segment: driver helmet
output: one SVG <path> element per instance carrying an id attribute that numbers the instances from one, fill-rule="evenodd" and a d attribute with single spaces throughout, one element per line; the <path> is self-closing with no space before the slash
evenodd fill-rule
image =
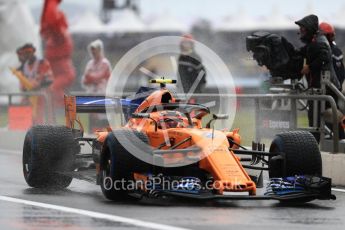
<path id="1" fill-rule="evenodd" d="M 160 115 L 158 123 L 158 127 L 162 129 L 178 128 L 185 127 L 185 124 L 184 119 L 182 113 L 181 113 L 177 111 L 164 111 L 160 113 Z"/>

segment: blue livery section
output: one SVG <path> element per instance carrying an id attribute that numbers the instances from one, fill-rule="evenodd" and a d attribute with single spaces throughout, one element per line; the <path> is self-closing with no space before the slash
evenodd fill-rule
<path id="1" fill-rule="evenodd" d="M 85 96 L 81 95 L 76 97 L 76 107 L 77 113 L 105 113 L 107 108 L 120 108 L 120 105 L 126 121 L 128 120 L 138 107 L 155 89 L 146 87 L 141 87 L 138 91 L 133 98 L 119 99 L 121 98 L 107 98 L 104 96 Z"/>
<path id="2" fill-rule="evenodd" d="M 113 105 L 117 105 L 119 99 L 113 98 L 106 98 L 102 96 L 76 96 L 76 103 L 77 107 L 80 106 L 88 106 L 86 105 L 95 106 L 100 106 Z"/>
<path id="3" fill-rule="evenodd" d="M 331 180 L 330 178 L 314 176 L 305 175 L 299 176 L 297 175 L 293 177 L 271 178 L 266 189 L 265 195 L 270 196 L 278 196 L 282 197 L 297 194 L 309 195 L 317 197 L 319 199 L 331 199 L 335 198 L 331 193 Z"/>
<path id="4" fill-rule="evenodd" d="M 106 113 L 106 108 L 112 108 L 116 109 L 118 108 L 122 108 L 122 111 L 126 120 L 127 121 L 135 111 L 139 104 L 135 103 L 133 103 L 130 99 L 110 98 L 106 98 L 103 96 L 76 96 L 76 107 L 77 113 Z"/>

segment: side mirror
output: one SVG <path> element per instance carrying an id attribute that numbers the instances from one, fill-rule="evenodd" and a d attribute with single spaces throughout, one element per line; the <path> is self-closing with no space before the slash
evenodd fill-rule
<path id="1" fill-rule="evenodd" d="M 213 119 L 216 120 L 224 120 L 229 118 L 229 115 L 227 114 L 213 114 Z"/>
<path id="2" fill-rule="evenodd" d="M 150 114 L 148 113 L 133 113 L 132 116 L 132 118 L 150 118 Z"/>
<path id="3" fill-rule="evenodd" d="M 229 115 L 227 114 L 213 114 L 213 118 L 207 123 L 206 128 L 210 128 L 212 122 L 216 120 L 224 120 L 229 118 Z"/>

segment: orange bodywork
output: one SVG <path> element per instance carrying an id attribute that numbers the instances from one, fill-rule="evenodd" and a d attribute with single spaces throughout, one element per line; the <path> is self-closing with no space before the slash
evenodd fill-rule
<path id="1" fill-rule="evenodd" d="M 78 117 L 77 116 L 77 115 L 76 96 L 66 96 L 65 94 L 64 98 L 65 110 L 65 122 L 67 127 L 73 129 L 75 128 L 75 124 L 76 122 L 79 126 L 79 128 L 83 133 L 84 129 L 83 126 Z"/>
<path id="2" fill-rule="evenodd" d="M 66 126 L 69 128 L 74 128 L 75 121 L 77 120 L 76 103 L 76 97 L 72 96 L 66 96 L 65 94 L 64 98 L 65 110 L 65 118 Z"/>
<path id="3" fill-rule="evenodd" d="M 163 89 L 154 92 L 145 99 L 139 106 L 136 110 L 136 114 L 137 113 L 150 106 L 152 106 L 159 105 L 163 103 L 167 103 L 171 102 L 172 103 L 176 101 L 174 97 L 172 95 L 168 90 L 163 88 Z"/>
<path id="4" fill-rule="evenodd" d="M 176 164 L 183 162 L 185 163 L 196 157 L 201 158 L 198 162 L 199 167 L 210 174 L 214 180 L 213 188 L 220 194 L 224 192 L 246 192 L 250 195 L 256 195 L 256 186 L 242 166 L 239 158 L 233 152 L 229 150 L 229 144 L 228 137 L 240 144 L 241 139 L 237 129 L 230 132 L 214 130 L 202 127 L 201 117 L 197 116 L 191 119 L 193 126 L 188 125 L 188 118 L 182 118 L 179 126 L 172 128 L 157 127 L 162 111 L 147 111 L 147 107 L 158 106 L 164 103 L 172 103 L 176 101 L 170 92 L 163 88 L 149 95 L 136 110 L 135 113 L 145 112 L 150 114 L 150 118 L 130 118 L 125 127 L 143 132 L 148 136 L 149 142 L 153 149 L 169 150 L 174 144 L 184 142 L 175 149 L 183 149 L 197 146 L 201 151 L 198 153 L 168 153 L 162 155 L 165 167 L 172 167 Z M 71 128 L 77 119 L 75 113 L 76 109 L 73 105 L 73 99 L 65 97 L 66 111 L 66 125 Z M 109 133 L 105 131 L 96 133 L 98 141 L 103 143 Z M 133 174 L 138 178 L 143 179 L 140 174 Z M 165 141 L 166 145 L 161 146 Z"/>
<path id="5" fill-rule="evenodd" d="M 127 125 L 128 128 L 138 129 L 146 133 L 150 141 L 150 145 L 155 149 L 165 141 L 164 132 L 168 133 L 169 141 L 170 142 L 178 143 L 191 136 L 191 140 L 179 146 L 179 150 L 196 145 L 201 148 L 199 167 L 210 173 L 215 180 L 214 187 L 221 195 L 224 191 L 239 192 L 248 191 L 250 195 L 256 195 L 256 186 L 242 166 L 238 158 L 233 152 L 229 150 L 229 143 L 227 138 L 232 138 L 236 143 L 240 143 L 241 139 L 237 128 L 231 132 L 214 131 L 213 138 L 209 138 L 212 134 L 212 129 L 201 128 L 201 119 L 192 119 L 194 127 L 192 128 L 181 127 L 166 129 L 158 129 L 156 132 L 153 120 L 159 120 L 159 112 L 151 112 L 150 119 L 146 118 L 139 119 L 135 118 L 130 119 Z M 140 105 L 136 111 L 138 113 L 150 106 L 161 104 L 164 97 L 169 98 L 166 94 L 170 94 L 171 97 L 170 102 L 176 102 L 175 98 L 166 89 L 162 89 L 152 94 Z M 176 164 L 188 161 L 188 158 L 195 153 L 183 154 L 177 153 L 163 155 L 164 162 L 167 166 Z M 164 146 L 161 150 L 168 149 L 174 144 L 170 143 L 170 146 Z M 236 148 L 239 146 L 232 146 Z"/>

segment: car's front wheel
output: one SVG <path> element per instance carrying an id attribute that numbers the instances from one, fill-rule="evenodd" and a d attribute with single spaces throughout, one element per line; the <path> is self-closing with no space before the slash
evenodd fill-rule
<path id="1" fill-rule="evenodd" d="M 147 137 L 144 133 L 128 129 L 122 129 L 118 130 L 115 130 L 111 133 L 109 133 L 106 139 L 104 148 L 101 155 L 100 166 L 100 186 L 105 197 L 110 200 L 119 201 L 129 199 L 134 197 L 127 194 L 135 192 L 136 187 L 133 175 L 134 172 L 149 172 L 151 168 L 149 164 L 133 156 L 126 148 L 130 145 L 134 145 L 148 153 L 151 150 L 148 144 L 149 141 Z M 120 137 L 122 140 L 118 141 Z"/>
<path id="2" fill-rule="evenodd" d="M 309 175 L 322 176 L 322 163 L 321 154 L 317 143 L 314 137 L 310 132 L 302 131 L 289 131 L 281 134 L 277 134 L 272 143 L 270 147 L 270 152 L 275 153 L 282 156 L 282 160 L 275 161 L 275 158 L 270 159 L 270 164 L 269 177 L 283 177 L 299 175 Z"/>

